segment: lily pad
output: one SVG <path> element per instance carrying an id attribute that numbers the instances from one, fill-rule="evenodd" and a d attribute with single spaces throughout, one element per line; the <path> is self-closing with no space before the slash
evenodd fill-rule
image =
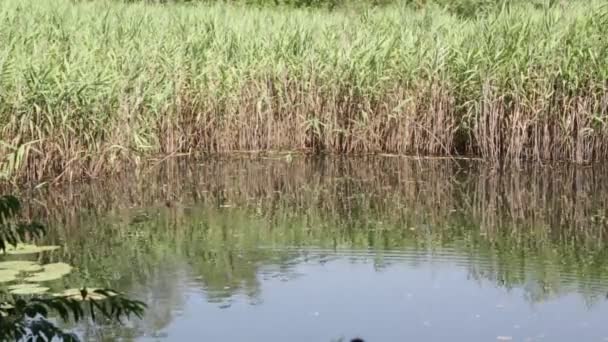
<path id="1" fill-rule="evenodd" d="M 28 261 L 5 261 L 0 263 L 0 270 L 12 270 L 20 272 L 37 272 L 43 270 L 42 266 L 34 262 Z"/>
<path id="2" fill-rule="evenodd" d="M 107 291 L 108 296 L 94 291 L 100 290 L 97 288 L 86 288 L 86 296 L 83 297 L 82 289 L 72 288 L 73 289 L 68 289 L 62 292 L 55 294 L 55 296 L 64 297 L 71 299 L 82 301 L 92 300 L 96 301 L 101 300 L 117 295 L 118 294 L 112 291 Z"/>
<path id="3" fill-rule="evenodd" d="M 43 270 L 43 266 L 38 264 L 39 265 L 34 265 L 24 268 L 20 269 L 20 271 L 28 273 L 32 273 L 39 272 Z"/>
<path id="4" fill-rule="evenodd" d="M 7 286 L 7 289 L 10 290 L 20 289 L 26 287 L 36 287 L 40 286 L 37 284 L 25 283 L 21 283 L 19 284 L 18 284 Z"/>
<path id="5" fill-rule="evenodd" d="M 15 255 L 24 254 L 35 254 L 47 251 L 51 251 L 60 248 L 60 246 L 38 246 L 31 244 L 17 244 L 17 247 L 9 245 L 6 249 L 6 253 Z"/>
<path id="6" fill-rule="evenodd" d="M 36 263 L 31 261 L 25 261 L 20 260 L 16 261 L 4 261 L 0 262 L 0 269 L 19 269 L 23 267 L 27 267 L 32 265 L 36 265 Z"/>
<path id="7" fill-rule="evenodd" d="M 26 277 L 24 280 L 28 282 L 35 282 L 35 283 L 39 282 L 43 282 L 56 280 L 60 279 L 65 276 L 63 275 L 65 274 L 46 273 L 42 272 L 43 273 L 36 274 L 29 277 Z"/>
<path id="8" fill-rule="evenodd" d="M 31 276 L 25 278 L 24 280 L 28 282 L 42 282 L 56 280 L 61 278 L 70 273 L 72 268 L 70 265 L 63 263 L 55 263 L 51 264 L 43 265 L 43 271 L 35 274 Z"/>
<path id="9" fill-rule="evenodd" d="M 17 279 L 17 277 L 16 277 L 19 272 L 14 270 L 0 270 L 0 283 L 13 281 Z"/>
<path id="10" fill-rule="evenodd" d="M 20 284 L 18 285 L 14 285 L 11 290 L 10 288 L 10 293 L 20 295 L 27 295 L 40 294 L 48 291 L 50 289 L 47 287 L 43 287 L 33 284 Z"/>
<path id="11" fill-rule="evenodd" d="M 0 310 L 7 310 L 14 309 L 14 306 L 12 304 L 6 303 L 1 303 L 0 306 Z"/>
<path id="12" fill-rule="evenodd" d="M 41 272 L 25 278 L 24 280 L 28 282 L 43 282 L 57 280 L 62 278 L 66 275 L 62 273 L 43 272 L 45 271 Z"/>
<path id="13" fill-rule="evenodd" d="M 71 272 L 72 268 L 73 267 L 68 264 L 64 263 L 59 262 L 61 263 L 54 263 L 43 265 L 44 272 L 52 272 L 57 273 L 68 274 Z"/>
<path id="14" fill-rule="evenodd" d="M 8 315 L 8 310 L 14 309 L 14 307 L 12 304 L 6 303 L 0 303 L 0 317 L 7 317 Z"/>

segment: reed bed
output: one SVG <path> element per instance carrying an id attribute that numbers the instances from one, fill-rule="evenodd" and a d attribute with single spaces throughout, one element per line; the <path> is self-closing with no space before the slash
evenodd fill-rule
<path id="1" fill-rule="evenodd" d="M 169 155 L 281 150 L 349 154 L 386 153 L 452 156 L 456 155 L 477 156 L 491 163 L 562 160 L 584 163 L 608 158 L 608 42 L 602 1 L 572 1 L 549 7 L 519 1 L 479 15 L 467 17 L 432 4 L 422 7 L 394 4 L 382 7 L 328 10 L 279 7 L 247 7 L 222 3 L 156 4 L 141 2 L 3 0 L 0 15 L 0 172 L 5 179 L 40 179 L 87 176 L 92 177 L 143 164 L 149 158 Z"/>

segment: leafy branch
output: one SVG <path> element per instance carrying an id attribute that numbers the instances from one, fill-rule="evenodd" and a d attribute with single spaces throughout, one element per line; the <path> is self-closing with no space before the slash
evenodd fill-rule
<path id="1" fill-rule="evenodd" d="M 21 203 L 15 196 L 9 195 L 0 196 L 0 251 L 5 252 L 8 245 L 16 246 L 18 242 L 23 241 L 29 238 L 38 237 L 42 236 L 45 232 L 45 229 L 43 225 L 37 222 L 30 222 L 20 221 L 16 219 L 19 215 L 21 211 Z"/>
<path id="2" fill-rule="evenodd" d="M 44 298 L 35 298 L 28 300 L 14 296 L 12 300 L 0 301 L 0 341 L 19 340 L 35 340 L 35 338 L 44 336 L 48 340 L 55 338 L 65 341 L 78 341 L 78 336 L 62 330 L 48 320 L 51 313 L 57 314 L 64 321 L 78 322 L 89 316 L 94 322 L 101 318 L 121 323 L 124 318 L 129 319 L 132 315 L 141 318 L 146 306 L 143 302 L 129 299 L 123 295 L 109 289 L 100 289 L 89 292 L 86 288 L 82 288 L 77 295 L 68 295 Z"/>
<path id="3" fill-rule="evenodd" d="M 128 299 L 125 295 L 111 289 L 83 289 L 69 290 L 59 295 L 26 299 L 16 295 L 10 295 L 0 289 L 0 341 L 34 341 L 40 338 L 46 340 L 79 341 L 78 337 L 72 333 L 63 331 L 48 319 L 53 315 L 57 315 L 64 321 L 78 322 L 88 317 L 93 321 L 103 319 L 120 323 L 125 319 L 135 316 L 141 318 L 147 305 L 140 301 Z M 21 203 L 15 196 L 3 195 L 0 199 L 0 250 L 4 252 L 9 245 L 16 247 L 18 243 L 25 241 L 34 237 L 40 237 L 46 232 L 43 225 L 37 222 L 26 222 L 19 219 L 21 208 Z"/>

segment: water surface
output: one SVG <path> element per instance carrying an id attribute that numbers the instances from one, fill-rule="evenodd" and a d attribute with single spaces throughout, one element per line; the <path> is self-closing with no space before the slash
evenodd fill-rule
<path id="1" fill-rule="evenodd" d="M 399 158 L 345 159 L 256 159 L 247 157 L 201 162 L 166 163 L 143 175 L 125 175 L 116 179 L 34 191 L 30 214 L 46 217 L 51 227 L 50 241 L 66 246 L 55 258 L 79 267 L 64 283 L 114 287 L 150 304 L 145 318 L 119 326 L 78 325 L 79 334 L 89 340 L 183 341 L 335 341 L 360 336 L 369 341 L 608 341 L 606 294 L 608 267 L 606 248 L 607 174 L 596 168 L 552 167 L 497 171 L 477 163 L 442 160 L 411 160 Z"/>

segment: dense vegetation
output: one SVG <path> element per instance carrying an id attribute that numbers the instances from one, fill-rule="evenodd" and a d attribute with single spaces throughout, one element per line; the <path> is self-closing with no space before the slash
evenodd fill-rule
<path id="1" fill-rule="evenodd" d="M 608 48 L 603 1 L 532 1 L 446 0 L 399 2 L 378 6 L 339 6 L 334 10 L 271 6 L 243 6 L 220 2 L 198 1 L 156 4 L 145 1 L 58 1 L 4 0 L 0 11 L 0 172 L 5 178 L 96 175 L 127 165 L 139 165 L 148 158 L 167 154 L 283 150 L 344 153 L 381 152 L 434 155 L 476 155 L 492 162 L 531 160 L 597 161 L 608 157 L 608 92 Z"/>

